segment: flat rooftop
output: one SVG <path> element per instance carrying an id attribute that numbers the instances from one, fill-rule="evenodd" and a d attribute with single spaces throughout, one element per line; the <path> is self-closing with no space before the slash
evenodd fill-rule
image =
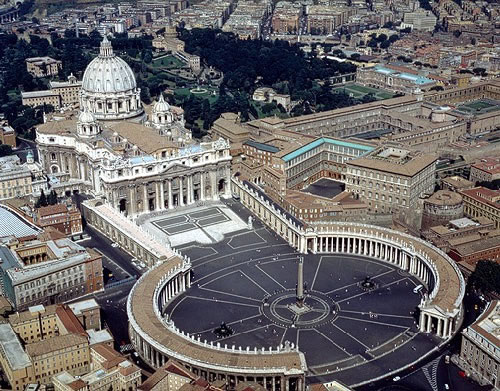
<path id="1" fill-rule="evenodd" d="M 80 301 L 75 303 L 69 304 L 69 306 L 75 315 L 80 315 L 83 311 L 91 309 L 100 308 L 99 304 L 97 303 L 95 299 L 87 299 L 89 300 Z"/>
<path id="2" fill-rule="evenodd" d="M 19 370 L 27 367 L 31 365 L 31 362 L 29 357 L 24 350 L 22 344 L 13 330 L 10 324 L 4 323 L 6 324 L 0 324 L 0 345 L 5 353 L 7 359 L 12 370 Z"/>

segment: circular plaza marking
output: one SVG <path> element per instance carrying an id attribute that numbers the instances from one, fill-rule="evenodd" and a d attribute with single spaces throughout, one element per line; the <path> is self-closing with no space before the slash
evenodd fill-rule
<path id="1" fill-rule="evenodd" d="M 288 290 L 280 292 L 265 298 L 261 308 L 263 314 L 272 322 L 277 325 L 289 327 L 306 328 L 310 328 L 334 321 L 338 314 L 339 308 L 337 304 L 328 296 L 320 292 L 308 292 L 305 296 L 302 306 L 297 306 L 297 300 L 295 290 Z"/>
<path id="2" fill-rule="evenodd" d="M 370 257 L 332 254 L 316 255 L 312 254 L 304 255 L 304 273 L 305 293 L 302 305 L 298 305 L 296 294 L 298 259 L 299 255 L 285 246 L 280 246 L 282 253 L 257 241 L 253 232 L 238 237 L 242 247 L 234 247 L 236 240 L 227 238 L 229 242 L 210 246 L 216 251 L 209 254 L 200 245 L 184 251 L 193 261 L 194 280 L 190 289 L 173 300 L 165 311 L 180 330 L 204 341 L 225 346 L 252 350 L 294 344 L 304 353 L 308 368 L 307 381 L 312 382 L 337 379 L 349 384 L 386 373 L 415 360 L 435 348 L 436 340 L 418 331 L 415 313 L 421 297 L 412 291 L 421 282 L 407 273 L 403 273 L 394 265 Z M 213 332 L 222 322 L 235 331 L 226 337 L 216 336 Z M 253 243 L 255 248 L 245 249 Z"/>

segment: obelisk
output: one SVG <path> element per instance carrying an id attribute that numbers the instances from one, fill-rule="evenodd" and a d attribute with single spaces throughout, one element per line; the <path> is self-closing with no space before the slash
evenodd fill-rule
<path id="1" fill-rule="evenodd" d="M 297 306 L 302 307 L 304 299 L 304 293 L 303 272 L 303 257 L 299 257 L 298 269 L 297 288 Z"/>

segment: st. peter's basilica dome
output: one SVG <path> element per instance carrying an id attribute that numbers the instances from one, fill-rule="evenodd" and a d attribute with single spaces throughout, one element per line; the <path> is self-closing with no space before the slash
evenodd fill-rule
<path id="1" fill-rule="evenodd" d="M 99 55 L 91 61 L 85 70 L 82 83 L 81 106 L 93 114 L 99 120 L 115 120 L 132 118 L 141 116 L 144 111 L 140 99 L 140 89 L 138 89 L 133 71 L 127 63 L 122 59 L 114 54 L 111 44 L 105 36 L 101 43 Z"/>

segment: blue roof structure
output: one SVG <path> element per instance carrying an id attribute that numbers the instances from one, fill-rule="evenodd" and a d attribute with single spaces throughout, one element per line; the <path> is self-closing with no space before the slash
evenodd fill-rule
<path id="1" fill-rule="evenodd" d="M 350 148 L 362 150 L 366 152 L 372 151 L 375 148 L 361 144 L 360 144 L 323 137 L 305 145 L 290 153 L 286 155 L 281 158 L 286 162 L 287 162 L 323 144 L 323 143 L 327 143 L 345 147 Z"/>
<path id="2" fill-rule="evenodd" d="M 268 152 L 275 153 L 279 151 L 279 148 L 276 147 L 268 144 L 257 142 L 252 140 L 248 140 L 244 142 L 244 145 L 248 145 L 257 149 L 262 150 Z"/>
<path id="3" fill-rule="evenodd" d="M 152 162 L 156 160 L 153 156 L 147 155 L 143 156 L 140 156 L 131 158 L 130 161 L 131 164 L 136 165 L 134 164 L 148 163 Z"/>
<path id="4" fill-rule="evenodd" d="M 410 73 L 401 72 L 384 67 L 380 65 L 376 65 L 378 66 L 375 66 L 375 70 L 380 73 L 388 75 L 391 74 L 412 82 L 417 85 L 421 85 L 434 82 L 430 79 L 419 75 L 410 74 Z"/>

